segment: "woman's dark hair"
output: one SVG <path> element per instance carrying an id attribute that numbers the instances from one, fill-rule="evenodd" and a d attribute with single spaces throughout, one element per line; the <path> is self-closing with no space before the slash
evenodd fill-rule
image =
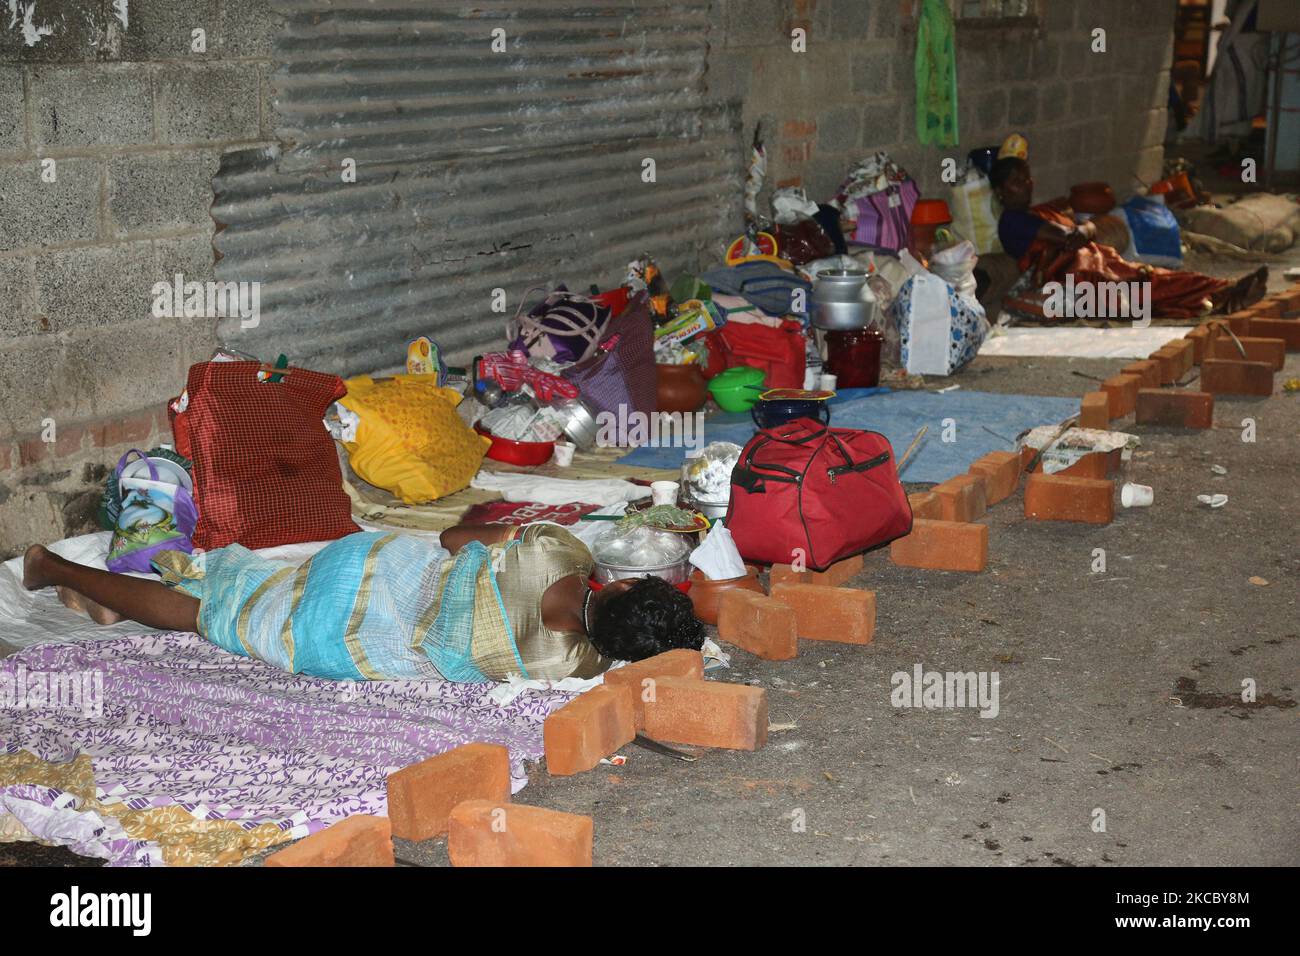
<path id="1" fill-rule="evenodd" d="M 704 626 L 695 616 L 692 602 L 689 597 L 661 578 L 651 576 L 639 579 L 622 593 L 613 595 L 599 605 L 588 638 L 603 656 L 620 660 L 637 661 L 674 649 L 701 649 L 704 638 Z"/>
<path id="2" fill-rule="evenodd" d="M 1028 169 L 1028 162 L 1020 157 L 1008 156 L 997 159 L 991 168 L 989 177 L 991 186 L 995 189 L 999 188 L 1009 179 L 1013 172 L 1019 169 Z"/>

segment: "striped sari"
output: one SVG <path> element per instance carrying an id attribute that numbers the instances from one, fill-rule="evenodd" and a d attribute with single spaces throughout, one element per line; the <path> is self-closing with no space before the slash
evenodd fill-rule
<path id="1" fill-rule="evenodd" d="M 171 551 L 161 553 L 154 562 L 166 582 L 201 600 L 197 626 L 201 635 L 233 654 L 255 658 L 284 670 L 335 679 L 440 679 L 462 682 L 502 681 L 513 674 L 528 677 L 493 570 L 493 555 L 516 544 L 489 547 L 470 541 L 453 557 L 436 543 L 416 536 L 363 531 L 332 542 L 299 567 L 263 558 L 237 544 L 196 556 Z"/>

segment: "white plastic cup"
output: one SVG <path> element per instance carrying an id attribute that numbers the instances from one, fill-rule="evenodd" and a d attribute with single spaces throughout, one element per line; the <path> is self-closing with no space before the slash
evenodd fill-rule
<path id="1" fill-rule="evenodd" d="M 837 384 L 837 376 L 833 374 L 822 374 L 820 377 L 820 390 L 835 391 Z"/>
<path id="2" fill-rule="evenodd" d="M 816 369 L 810 368 L 806 370 L 803 388 L 810 391 L 816 389 L 819 381 L 819 375 Z"/>
<path id="3" fill-rule="evenodd" d="M 662 480 L 651 482 L 652 501 L 654 505 L 675 505 L 677 501 L 679 482 Z"/>
<path id="4" fill-rule="evenodd" d="M 553 457 L 556 465 L 562 468 L 568 467 L 572 464 L 577 447 L 573 444 L 564 442 L 557 442 L 554 447 Z"/>
<path id="5" fill-rule="evenodd" d="M 1153 491 L 1152 487 L 1130 482 L 1121 487 L 1121 503 L 1126 508 L 1151 506 L 1153 499 Z"/>

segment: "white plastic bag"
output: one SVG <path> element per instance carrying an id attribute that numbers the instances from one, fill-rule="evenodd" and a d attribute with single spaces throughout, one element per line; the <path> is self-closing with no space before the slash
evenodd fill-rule
<path id="1" fill-rule="evenodd" d="M 979 169 L 972 167 L 961 181 L 953 186 L 949 206 L 953 219 L 953 228 L 961 235 L 969 238 L 980 255 L 1003 252 L 998 233 L 998 214 L 989 181 Z"/>
<path id="2" fill-rule="evenodd" d="M 901 360 L 909 374 L 948 376 L 965 366 L 978 352 L 989 330 L 983 307 L 974 298 L 960 295 L 940 277 L 928 271 L 921 271 L 907 280 L 899 291 L 894 307 L 899 326 L 901 345 Z"/>

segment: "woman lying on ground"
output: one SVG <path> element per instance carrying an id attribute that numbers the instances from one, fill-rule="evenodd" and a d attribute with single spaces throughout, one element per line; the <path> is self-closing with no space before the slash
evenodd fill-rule
<path id="1" fill-rule="evenodd" d="M 989 180 L 1003 208 L 999 223 L 999 237 L 1006 252 L 1016 257 L 1022 274 L 1032 268 L 1041 269 L 1043 283 L 1063 281 L 1066 275 L 1073 275 L 1076 286 L 1091 282 L 1149 282 L 1151 316 L 1167 318 L 1196 318 L 1211 312 L 1237 311 L 1264 296 L 1268 275 L 1267 267 L 1261 267 L 1235 283 L 1193 272 L 1172 270 L 1126 261 L 1113 248 L 1093 242 L 1097 227 L 1091 222 L 1076 224 L 1065 203 L 1060 200 L 1031 206 L 1034 183 L 1028 162 L 1016 157 L 1005 157 L 994 163 Z"/>
<path id="2" fill-rule="evenodd" d="M 591 678 L 607 670 L 615 660 L 638 660 L 675 648 L 700 649 L 704 635 L 687 596 L 656 577 L 622 580 L 593 592 L 586 587 L 594 562 L 583 542 L 556 525 L 538 524 L 521 528 L 501 525 L 460 525 L 441 533 L 441 548 L 420 536 L 371 532 L 356 533 L 330 543 L 299 567 L 263 558 L 236 544 L 195 557 L 175 551 L 161 552 L 155 563 L 164 583 L 89 568 L 66 561 L 39 545 L 28 549 L 24 561 L 24 585 L 29 589 L 57 586 L 64 602 L 106 625 L 125 618 L 157 629 L 196 632 L 233 654 L 253 657 L 290 672 L 334 679 L 441 679 L 464 682 L 503 680 L 513 674 L 536 679 Z"/>

